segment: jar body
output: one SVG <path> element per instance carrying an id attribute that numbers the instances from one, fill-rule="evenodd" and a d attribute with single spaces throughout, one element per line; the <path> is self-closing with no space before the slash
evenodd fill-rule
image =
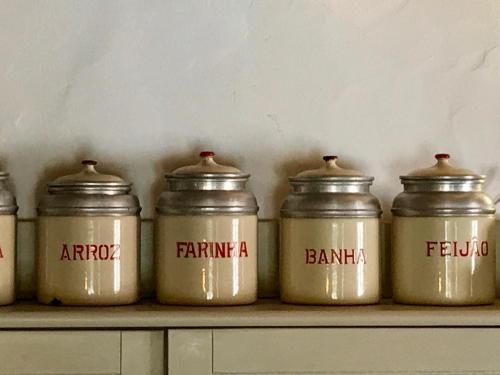
<path id="1" fill-rule="evenodd" d="M 280 276 L 281 299 L 285 302 L 303 304 L 340 305 L 370 304 L 379 302 L 380 296 L 380 278 L 379 273 L 380 263 L 379 218 L 281 218 Z"/>
<path id="2" fill-rule="evenodd" d="M 118 305 L 134 303 L 139 300 L 139 261 L 140 221 L 138 216 L 106 216 L 39 216 L 37 226 L 37 239 L 38 249 L 37 260 L 38 282 L 38 301 L 45 304 L 82 305 Z"/>
<path id="3" fill-rule="evenodd" d="M 16 228 L 17 220 L 16 215 L 0 215 L 0 305 L 5 305 L 13 303 L 15 300 L 15 275 L 16 253 Z"/>
<path id="4" fill-rule="evenodd" d="M 250 304 L 257 300 L 257 215 L 167 215 L 159 214 L 156 223 L 156 290 L 158 302 L 169 304 L 198 305 L 229 305 Z"/>
<path id="5" fill-rule="evenodd" d="M 495 299 L 495 220 L 494 215 L 482 216 L 420 217 L 405 217 L 395 216 L 393 223 L 393 248 L 392 253 L 393 275 L 393 297 L 396 302 L 411 304 L 436 305 L 476 305 L 493 303 Z"/>

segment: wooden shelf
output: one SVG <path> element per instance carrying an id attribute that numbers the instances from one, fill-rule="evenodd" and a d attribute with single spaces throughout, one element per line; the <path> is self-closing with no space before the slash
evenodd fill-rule
<path id="1" fill-rule="evenodd" d="M 149 299 L 135 305 L 116 307 L 56 307 L 40 305 L 32 301 L 22 301 L 10 306 L 0 307 L 0 329 L 109 328 L 148 328 L 215 327 L 500 327 L 500 300 L 489 306 L 461 307 L 437 307 L 397 305 L 388 300 L 379 305 L 361 306 L 336 306 L 332 307 L 287 305 L 273 299 L 262 299 L 255 305 L 228 307 L 191 307 L 158 305 Z"/>

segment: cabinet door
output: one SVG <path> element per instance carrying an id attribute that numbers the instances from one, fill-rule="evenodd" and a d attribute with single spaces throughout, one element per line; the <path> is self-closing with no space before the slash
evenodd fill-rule
<path id="1" fill-rule="evenodd" d="M 121 333 L 117 331 L 1 331 L 0 336 L 0 375 L 8 375 L 21 374 L 26 375 L 36 374 L 65 375 L 75 374 L 82 375 L 98 374 L 103 375 L 120 374 L 120 340 Z"/>
<path id="2" fill-rule="evenodd" d="M 122 331 L 121 367 L 121 375 L 163 375 L 165 371 L 164 362 L 165 353 L 164 350 L 164 332 L 161 330 L 153 331 Z"/>
<path id="3" fill-rule="evenodd" d="M 462 328 L 342 328 L 294 329 L 280 328 L 276 329 L 226 329 L 204 330 L 181 330 L 169 331 L 169 375 L 208 374 L 319 374 L 371 373 L 388 374 L 436 373 L 443 374 L 500 373 L 500 344 L 500 329 Z"/>

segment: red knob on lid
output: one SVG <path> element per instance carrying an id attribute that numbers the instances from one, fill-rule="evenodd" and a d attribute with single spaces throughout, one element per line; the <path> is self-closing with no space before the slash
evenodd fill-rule
<path id="1" fill-rule="evenodd" d="M 83 165 L 90 165 L 94 166 L 97 165 L 97 161 L 93 160 L 84 160 L 80 163 Z"/>
<path id="2" fill-rule="evenodd" d="M 211 157 L 215 156 L 215 153 L 211 151 L 203 151 L 201 152 L 200 153 L 200 157 Z"/>
<path id="3" fill-rule="evenodd" d="M 338 158 L 336 155 L 326 155 L 322 157 L 324 158 L 323 159 L 324 161 L 335 160 Z"/>
<path id="4" fill-rule="evenodd" d="M 444 153 L 439 153 L 435 155 L 435 158 L 439 160 L 440 159 L 448 159 L 450 158 L 450 154 Z"/>

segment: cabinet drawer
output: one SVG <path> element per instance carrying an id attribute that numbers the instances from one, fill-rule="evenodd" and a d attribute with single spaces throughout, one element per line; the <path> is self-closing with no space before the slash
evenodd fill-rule
<path id="1" fill-rule="evenodd" d="M 334 328 L 330 329 L 213 329 L 213 374 L 262 374 L 285 373 L 301 374 L 309 373 L 380 372 L 428 372 L 475 373 L 481 371 L 500 371 L 500 329 L 434 328 Z"/>
<path id="2" fill-rule="evenodd" d="M 53 375 L 62 374 L 120 374 L 120 347 L 121 335 L 119 331 L 17 331 L 1 331 L 0 336 L 0 374 L 49 374 Z"/>

